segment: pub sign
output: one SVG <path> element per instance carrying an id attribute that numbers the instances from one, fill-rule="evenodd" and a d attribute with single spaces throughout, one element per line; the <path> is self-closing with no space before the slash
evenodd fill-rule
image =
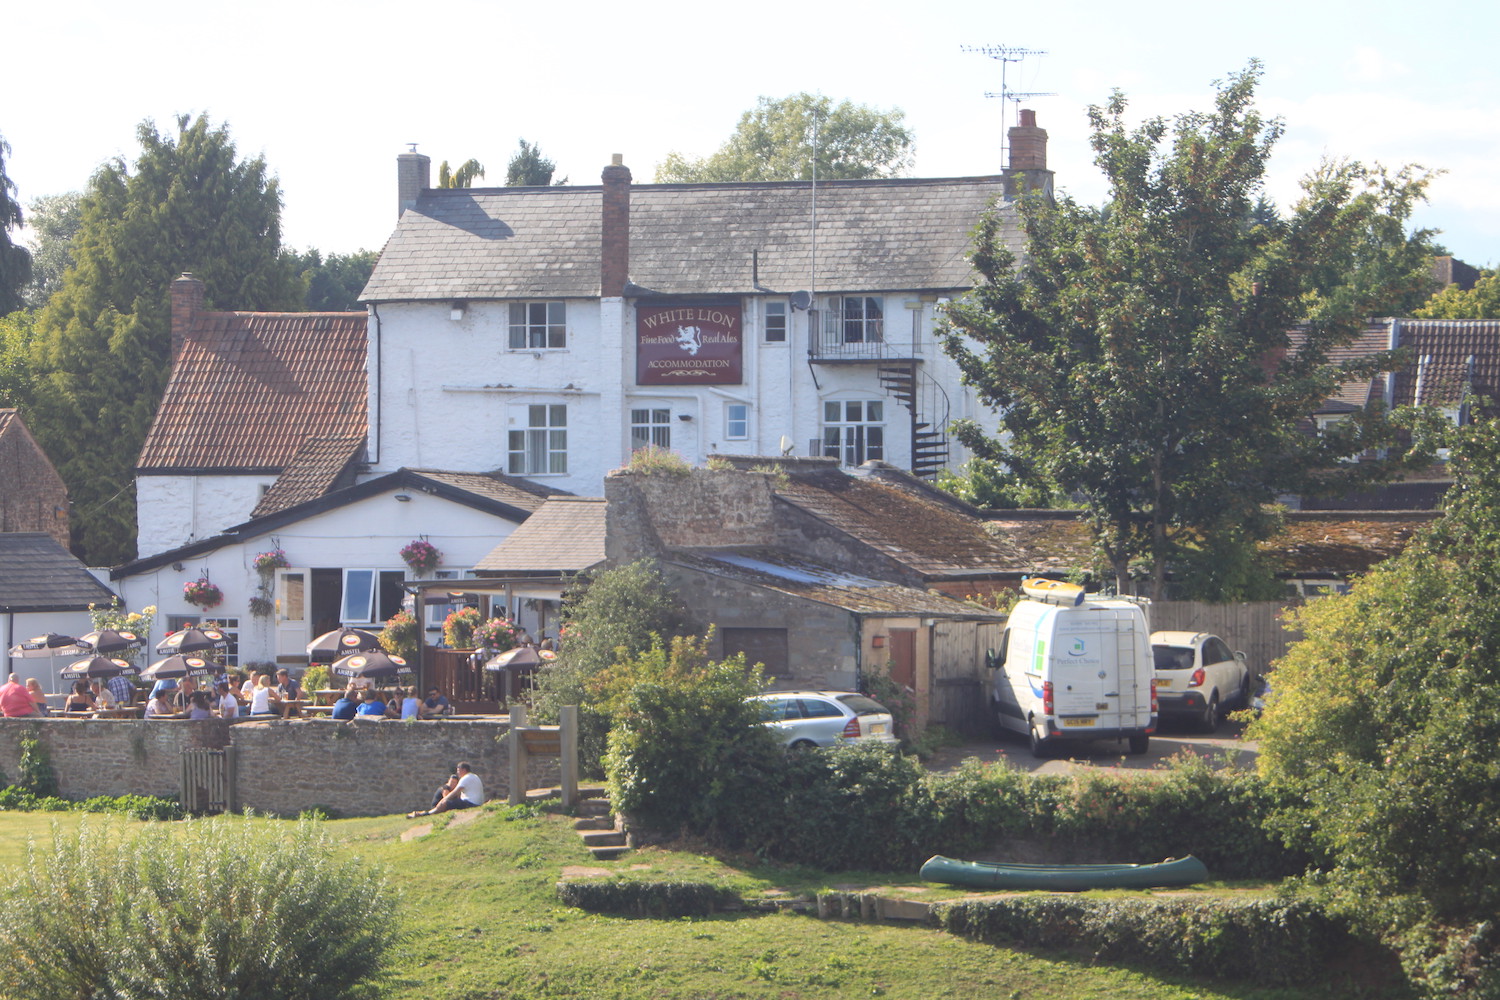
<path id="1" fill-rule="evenodd" d="M 737 385 L 743 382 L 743 330 L 740 304 L 717 305 L 676 303 L 670 305 L 638 306 L 636 311 L 637 327 L 637 385 Z"/>

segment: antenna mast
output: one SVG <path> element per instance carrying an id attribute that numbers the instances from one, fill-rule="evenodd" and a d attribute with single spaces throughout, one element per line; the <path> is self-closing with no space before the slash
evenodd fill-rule
<path id="1" fill-rule="evenodd" d="M 1012 47 L 1000 45 L 968 46 L 961 46 L 961 51 L 979 53 L 1001 62 L 1002 86 L 1000 92 L 985 92 L 984 97 L 1007 99 L 1017 102 L 1024 97 L 1056 96 L 1050 93 L 1032 92 L 1013 92 L 1009 90 L 1007 82 L 1007 68 L 1009 63 L 1018 63 L 1028 56 L 1040 56 L 1048 53 L 1044 50 L 1034 50 L 1022 47 Z M 1002 105 L 1001 135 L 1003 144 L 1006 133 L 1004 104 Z M 1006 152 L 1008 166 L 1008 146 Z"/>

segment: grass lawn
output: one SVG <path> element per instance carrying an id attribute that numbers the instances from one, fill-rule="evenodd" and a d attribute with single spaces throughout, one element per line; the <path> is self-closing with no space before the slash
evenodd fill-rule
<path id="1" fill-rule="evenodd" d="M 658 921 L 593 915 L 560 905 L 553 887 L 571 869 L 595 869 L 623 877 L 707 879 L 751 895 L 831 887 L 906 885 L 926 899 L 962 894 L 953 889 L 922 889 L 914 875 L 908 879 L 733 864 L 688 851 L 637 850 L 613 862 L 594 862 L 564 816 L 490 804 L 468 823 L 438 817 L 430 834 L 402 840 L 419 822 L 397 817 L 334 821 L 328 827 L 357 856 L 390 870 L 403 895 L 408 938 L 395 957 L 397 972 L 387 996 L 415 1000 L 480 1000 L 484 998 L 776 998 L 782 1000 L 859 997 L 1066 1000 L 1189 1000 L 1285 1000 L 1312 995 L 1340 1000 L 1364 996 L 1350 987 L 1321 984 L 1309 990 L 1277 991 L 1174 978 L 1122 968 L 1092 967 L 1085 958 L 1023 953 L 972 943 L 923 926 L 826 921 L 788 913 Z M 21 862 L 28 834 L 47 841 L 52 821 L 71 828 L 81 819 L 77 814 L 0 813 L 0 865 Z"/>

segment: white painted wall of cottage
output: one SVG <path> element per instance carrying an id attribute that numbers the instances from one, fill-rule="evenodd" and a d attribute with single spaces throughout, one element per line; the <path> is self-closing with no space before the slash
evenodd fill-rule
<path id="1" fill-rule="evenodd" d="M 137 477 L 137 552 L 146 556 L 218 534 L 228 527 L 249 519 L 262 493 L 275 479 L 270 475 L 218 476 L 167 475 Z"/>
<path id="2" fill-rule="evenodd" d="M 601 495 L 604 475 L 628 462 L 631 407 L 665 406 L 672 411 L 671 446 L 693 465 L 703 464 L 711 454 L 779 455 L 783 434 L 792 442 L 794 455 L 808 455 L 809 441 L 822 435 L 822 402 L 835 399 L 879 399 L 885 401 L 886 461 L 909 467 L 910 447 L 907 410 L 880 388 L 876 364 L 808 366 L 808 313 L 793 312 L 788 343 L 764 343 L 763 297 L 742 298 L 746 339 L 743 384 L 686 388 L 636 386 L 634 364 L 635 308 L 623 300 L 567 300 L 568 348 L 554 351 L 508 350 L 508 302 L 469 302 L 461 320 L 452 320 L 450 302 L 381 304 L 372 331 L 368 369 L 371 373 L 372 476 L 407 467 L 485 471 L 507 467 L 506 433 L 520 406 L 543 403 L 568 405 L 568 474 L 536 476 L 535 480 L 583 495 Z M 932 337 L 938 304 L 927 300 L 915 311 L 904 307 L 918 296 L 892 293 L 886 296 L 886 342 L 904 345 L 915 341 L 925 371 L 944 385 L 951 401 L 950 420 L 969 416 L 993 427 L 995 420 L 961 384 L 957 368 Z M 725 407 L 732 402 L 750 404 L 749 439 L 729 440 L 725 434 Z M 956 466 L 968 457 L 951 441 L 951 464 Z"/>
<path id="3" fill-rule="evenodd" d="M 159 609 L 153 625 L 153 646 L 165 633 L 166 616 L 205 614 L 182 599 L 182 586 L 205 572 L 224 593 L 224 602 L 207 615 L 240 618 L 240 662 L 274 660 L 274 621 L 250 617 L 248 600 L 257 594 L 261 582 L 251 563 L 256 554 L 280 544 L 295 568 L 364 568 L 406 571 L 398 550 L 423 534 L 444 554 L 440 569 L 467 571 L 516 528 L 513 522 L 439 497 L 408 489 L 391 491 L 318 514 L 262 535 L 183 561 L 180 572 L 168 566 L 111 582 L 132 611 L 153 604 Z M 393 499 L 398 492 L 411 497 L 406 503 Z"/>

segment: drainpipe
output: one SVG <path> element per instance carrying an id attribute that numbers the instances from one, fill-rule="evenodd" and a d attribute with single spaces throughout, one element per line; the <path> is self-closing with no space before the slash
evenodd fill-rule
<path id="1" fill-rule="evenodd" d="M 373 324 L 374 385 L 373 412 L 367 428 L 367 447 L 369 461 L 373 465 L 378 464 L 380 451 L 382 365 L 381 358 L 381 326 L 377 303 L 370 303 L 369 311 Z"/>

